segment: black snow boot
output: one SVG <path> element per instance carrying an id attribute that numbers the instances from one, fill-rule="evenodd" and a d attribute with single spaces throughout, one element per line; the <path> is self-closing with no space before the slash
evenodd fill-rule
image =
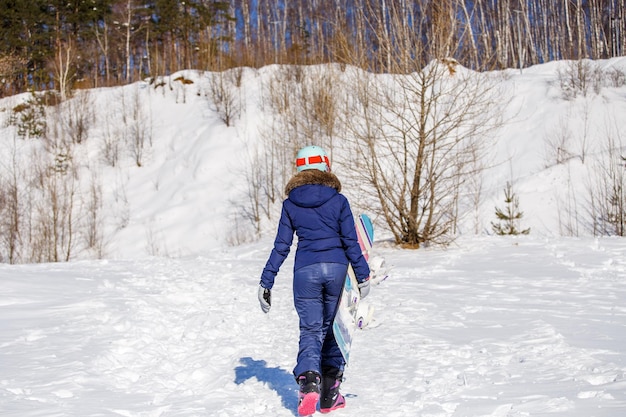
<path id="1" fill-rule="evenodd" d="M 328 367 L 324 367 L 322 373 L 323 373 L 322 380 L 322 386 L 320 402 L 320 411 L 323 413 L 327 413 L 345 406 L 345 400 L 339 391 L 343 376 L 343 372 L 336 368 Z"/>
<path id="2" fill-rule="evenodd" d="M 299 392 L 298 413 L 302 416 L 308 416 L 314 414 L 316 410 L 320 395 L 320 389 L 321 379 L 319 373 L 312 371 L 307 371 L 296 378 L 297 381 L 300 387 Z"/>

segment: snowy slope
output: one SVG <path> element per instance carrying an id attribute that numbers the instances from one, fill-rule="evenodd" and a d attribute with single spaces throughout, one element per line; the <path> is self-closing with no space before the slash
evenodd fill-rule
<path id="1" fill-rule="evenodd" d="M 209 94 L 211 74 L 185 71 L 172 75 L 161 88 L 150 82 L 139 82 L 125 87 L 94 89 L 89 92 L 89 105 L 94 116 L 88 139 L 73 148 L 73 159 L 78 165 L 83 188 L 101 187 L 103 208 L 99 221 L 103 236 L 101 254 L 108 259 L 122 259 L 149 256 L 194 256 L 232 243 L 237 226 L 233 218 L 234 208 L 247 202 L 246 175 L 250 153 L 261 137 L 260 131 L 271 125 L 273 116 L 267 102 L 267 89 L 282 75 L 276 65 L 257 70 L 244 69 L 237 92 L 242 111 L 229 128 L 221 121 Z M 493 78 L 499 80 L 503 98 L 505 123 L 495 134 L 493 148 L 484 165 L 479 213 L 462 212 L 458 231 L 463 235 L 491 233 L 490 223 L 495 220 L 494 207 L 503 205 L 505 182 L 512 182 L 524 215 L 522 227 L 529 227 L 536 236 L 592 235 L 584 216 L 589 209 L 589 184 L 594 180 L 592 167 L 605 162 L 607 138 L 612 137 L 625 153 L 626 132 L 621 121 L 626 111 L 626 86 L 601 88 L 600 92 L 565 100 L 558 76 L 570 62 L 553 62 L 524 69 L 493 72 Z M 11 159 L 16 152 L 25 166 L 34 163 L 26 159 L 41 151 L 41 141 L 16 139 L 15 128 L 8 123 L 12 108 L 30 98 L 28 94 L 0 99 L 0 154 L 5 162 L 0 168 L 4 179 L 11 176 Z M 133 152 L 123 138 L 135 129 L 132 118 L 141 120 L 147 136 L 139 168 L 135 162 Z M 120 140 L 119 160 L 114 167 L 105 162 L 104 151 L 106 140 Z M 617 68 L 626 73 L 626 57 L 594 62 L 597 68 Z M 560 164 L 556 164 L 553 153 L 560 144 L 569 156 Z M 72 259 L 93 259 L 93 253 L 76 249 Z M 338 164 L 333 168 L 342 179 L 348 174 L 349 167 Z M 579 219 L 566 219 L 564 207 L 574 207 Z M 355 187 L 346 187 L 344 192 L 351 200 L 358 200 Z M 303 69 L 317 75 L 326 68 L 317 66 Z M 174 80 L 181 76 L 195 83 L 183 84 Z M 123 123 L 122 113 L 135 114 Z M 574 231 L 566 230 L 569 222 L 577 225 Z M 346 72 L 336 76 L 347 77 L 352 73 Z M 327 71 L 337 71 L 332 65 Z"/>

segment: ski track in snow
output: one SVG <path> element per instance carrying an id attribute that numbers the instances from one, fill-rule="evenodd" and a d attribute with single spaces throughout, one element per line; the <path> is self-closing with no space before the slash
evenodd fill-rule
<path id="1" fill-rule="evenodd" d="M 401 251 L 384 244 L 376 246 L 374 255 L 382 255 L 392 267 L 391 278 L 374 287 L 367 301 L 375 308 L 374 323 L 357 334 L 342 390 L 347 398 L 347 408 L 333 412 L 333 416 L 509 417 L 536 416 L 620 416 L 626 409 L 626 244 L 623 239 L 586 239 L 480 238 L 461 242 L 446 250 Z M 257 281 L 269 251 L 270 241 L 242 247 L 216 250 L 201 257 L 175 259 L 161 258 L 127 261 L 101 261 L 19 266 L 0 265 L 0 368 L 0 416 L 47 416 L 203 416 L 232 417 L 255 415 L 296 416 L 296 386 L 291 373 L 297 350 L 297 316 L 292 306 L 291 283 L 292 254 L 279 272 L 274 290 L 272 312 L 261 314 L 256 297 Z"/>

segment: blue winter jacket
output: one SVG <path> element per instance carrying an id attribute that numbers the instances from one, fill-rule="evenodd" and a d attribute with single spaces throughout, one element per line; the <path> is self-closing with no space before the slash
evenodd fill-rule
<path id="1" fill-rule="evenodd" d="M 340 194 L 341 185 L 335 174 L 314 170 L 305 170 L 293 177 L 286 186 L 288 197 L 283 203 L 282 210 L 274 246 L 261 277 L 261 286 L 271 289 L 279 269 L 289 253 L 293 240 L 294 230 L 298 238 L 294 270 L 316 263 L 330 263 L 351 264 L 360 283 L 369 277 L 370 272 L 368 264 L 362 254 L 356 233 L 353 215 L 346 197 Z"/>

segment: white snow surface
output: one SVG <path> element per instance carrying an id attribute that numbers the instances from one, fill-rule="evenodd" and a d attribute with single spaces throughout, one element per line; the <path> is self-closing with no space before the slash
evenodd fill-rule
<path id="1" fill-rule="evenodd" d="M 297 388 L 292 373 L 297 352 L 298 322 L 292 299 L 293 253 L 285 262 L 274 286 L 272 311 L 262 314 L 256 296 L 259 277 L 271 249 L 274 225 L 257 241 L 233 247 L 225 240 L 232 227 L 232 200 L 241 197 L 245 145 L 269 116 L 254 106 L 262 92 L 258 80 L 277 68 L 269 67 L 256 71 L 246 70 L 243 80 L 247 110 L 234 127 L 226 128 L 203 98 L 190 89 L 152 93 L 146 82 L 122 88 L 93 90 L 93 98 L 101 113 L 118 108 L 122 91 L 139 90 L 152 121 L 153 139 L 140 168 L 125 156 L 114 169 L 101 163 L 101 142 L 92 138 L 79 148 L 87 170 L 97 171 L 105 199 L 105 260 L 90 260 L 88 255 L 68 263 L 29 265 L 0 265 L 0 417 L 109 416 L 142 417 L 205 416 L 228 417 L 297 415 Z M 511 98 L 509 123 L 500 132 L 487 180 L 478 230 L 489 231 L 495 205 L 502 203 L 504 182 L 513 179 L 524 215 L 522 226 L 532 228 L 529 236 L 507 238 L 469 233 L 478 228 L 472 215 L 460 228 L 462 235 L 451 247 L 404 250 L 392 245 L 382 227 L 372 255 L 384 257 L 392 268 L 390 278 L 373 288 L 366 301 L 374 308 L 373 323 L 357 333 L 342 389 L 348 405 L 332 416 L 509 417 L 620 417 L 626 415 L 626 239 L 614 237 L 561 237 L 558 209 L 573 192 L 583 201 L 589 168 L 575 156 L 562 165 L 546 165 L 545 137 L 571 132 L 570 151 L 592 159 L 601 153 L 603 130 L 619 130 L 626 110 L 626 88 L 605 88 L 601 94 L 569 101 L 559 98 L 555 75 L 556 62 L 517 71 L 504 71 Z M 11 146 L 32 147 L 37 142 L 16 140 L 2 127 L 3 160 Z M 626 70 L 626 57 L 600 62 Z M 14 106 L 23 96 L 0 99 L 3 109 Z M 92 130 L 95 138 L 106 129 L 99 125 Z M 354 190 L 345 190 L 352 202 L 357 198 Z M 346 167 L 334 166 L 339 178 Z"/>
<path id="2" fill-rule="evenodd" d="M 467 416 L 518 417 L 524 416 L 619 417 L 626 411 L 626 242 L 622 239 L 555 239 L 482 237 L 464 241 L 447 250 L 402 251 L 381 243 L 375 251 L 393 265 L 393 276 L 374 287 L 366 301 L 375 308 L 374 322 L 357 334 L 342 388 L 348 405 L 333 416 Z M 256 299 L 257 278 L 272 240 L 265 240 L 256 244 L 210 251 L 195 257 L 76 262 L 63 264 L 0 266 L 0 367 L 0 408 L 2 416 L 290 416 L 297 415 L 296 385 L 291 373 L 297 351 L 297 316 L 292 306 L 291 257 L 277 278 L 271 312 L 264 316 Z"/>

